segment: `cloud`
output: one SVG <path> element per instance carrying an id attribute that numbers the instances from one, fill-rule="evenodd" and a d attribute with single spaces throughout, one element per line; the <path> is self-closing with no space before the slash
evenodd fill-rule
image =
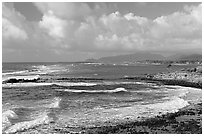
<path id="1" fill-rule="evenodd" d="M 202 23 L 201 18 L 201 4 L 197 6 L 185 6 L 183 11 L 173 13 L 169 15 L 158 17 L 156 19 L 152 20 L 145 17 L 137 16 L 136 14 L 130 13 L 123 15 L 118 11 L 108 14 L 106 14 L 102 8 L 107 9 L 107 6 L 100 4 L 96 4 L 91 8 L 85 3 L 36 3 L 36 5 L 44 14 L 41 22 L 39 22 L 39 26 L 45 29 L 50 36 L 60 40 L 64 42 L 62 47 L 68 47 L 65 45 L 69 45 L 69 50 L 94 51 L 104 51 L 113 50 L 130 51 L 134 51 L 147 50 L 151 51 L 156 50 L 164 50 L 171 49 L 172 46 L 178 46 L 179 49 L 185 49 L 187 44 L 189 46 L 186 48 L 197 48 L 201 47 L 200 41 L 201 37 L 201 27 Z M 98 14 L 94 16 L 93 11 L 103 11 L 103 14 Z"/>
<path id="2" fill-rule="evenodd" d="M 26 32 L 23 27 L 23 23 L 25 18 L 22 16 L 12 8 L 11 9 L 6 6 L 3 3 L 2 5 L 3 10 L 2 19 L 2 32 L 3 40 L 12 40 L 10 39 L 19 40 L 24 40 L 28 39 L 28 36 Z"/>
<path id="3" fill-rule="evenodd" d="M 3 38 L 7 40 L 11 40 L 9 39 L 11 38 L 18 40 L 19 39 L 26 40 L 28 37 L 25 31 L 19 28 L 13 24 L 8 20 L 4 18 L 2 18 L 2 27 L 3 25 L 2 32 Z"/>
<path id="4" fill-rule="evenodd" d="M 187 48 L 200 48 L 201 46 L 201 11 L 201 5 L 195 6 L 185 6 L 183 11 L 177 12 L 166 16 L 162 16 L 152 20 L 145 17 L 141 17 L 136 15 L 132 13 L 128 13 L 123 15 L 118 11 L 109 14 L 105 14 L 94 16 L 91 13 L 95 10 L 105 6 L 97 5 L 91 9 L 86 4 L 82 3 L 78 4 L 74 3 L 58 4 L 48 3 L 40 8 L 44 13 L 44 15 L 41 22 L 39 22 L 40 27 L 45 29 L 50 36 L 62 41 L 64 43 L 58 43 L 60 47 L 70 50 L 91 51 L 109 51 L 107 50 L 116 51 L 138 51 L 143 50 L 154 51 L 158 50 L 162 51 L 169 50 L 175 50 L 174 46 L 181 50 Z M 85 10 L 86 12 L 75 13 L 73 13 L 64 8 L 69 6 L 72 11 L 76 8 L 83 8 L 80 10 Z M 84 18 L 80 20 L 76 17 Z M 37 3 L 38 7 L 41 6 Z M 61 10 L 60 7 L 63 9 L 65 10 Z"/>
<path id="5" fill-rule="evenodd" d="M 47 13 L 51 10 L 55 15 L 61 18 L 72 19 L 79 19 L 85 17 L 90 14 L 91 10 L 89 6 L 85 3 L 80 3 L 64 2 L 58 2 L 60 3 L 53 2 L 47 3 L 49 2 L 45 2 L 43 3 L 34 3 L 36 6 L 41 12 L 46 14 Z"/>
<path id="6" fill-rule="evenodd" d="M 49 12 L 43 16 L 42 21 L 39 22 L 39 27 L 45 29 L 47 33 L 51 36 L 55 38 L 64 38 L 65 36 L 64 28 L 65 28 L 67 23 L 66 21 L 59 18 L 55 16 L 51 10 L 49 10 Z"/>
<path id="7" fill-rule="evenodd" d="M 181 51 L 188 49 L 191 50 L 195 49 L 200 50 L 202 47 L 202 15 L 201 11 L 202 7 L 201 4 L 196 6 L 186 6 L 180 11 L 175 12 L 171 14 L 158 17 L 153 20 L 145 17 L 137 16 L 137 14 L 131 13 L 123 14 L 119 11 L 108 13 L 112 10 L 108 10 L 108 5 L 97 3 L 92 5 L 85 3 L 34 3 L 43 14 L 41 21 L 37 22 L 28 22 L 25 17 L 18 12 L 12 7 L 10 8 L 3 4 L 3 17 L 2 21 L 3 29 L 3 44 L 9 44 L 10 49 L 15 49 L 14 45 L 19 47 L 18 50 L 22 50 L 22 52 L 26 52 L 26 50 L 32 50 L 33 54 L 54 54 L 58 56 L 69 54 L 72 52 L 78 52 L 78 55 L 83 52 L 82 57 L 85 53 L 89 54 L 99 52 L 126 52 L 151 51 L 166 52 L 170 51 L 174 52 Z M 18 39 L 24 41 L 18 44 L 13 44 L 16 42 L 9 39 Z"/>
<path id="8" fill-rule="evenodd" d="M 117 12 L 107 15 L 102 16 L 99 20 L 102 22 L 103 26 L 106 31 L 98 35 L 95 42 L 100 49 L 104 47 L 108 49 L 120 49 L 125 51 L 136 50 L 134 51 L 143 50 L 156 51 L 156 50 L 160 51 L 180 49 L 180 50 L 185 49 L 197 48 L 201 48 L 201 40 L 202 34 L 201 27 L 202 29 L 201 16 L 201 5 L 197 5 L 199 6 L 185 7 L 183 12 L 176 12 L 172 14 L 166 16 L 162 16 L 157 18 L 153 20 L 143 17 L 136 16 L 132 13 L 127 14 L 122 16 L 119 12 Z"/>
<path id="9" fill-rule="evenodd" d="M 193 36 L 200 37 L 201 35 L 201 24 L 199 20 L 195 19 L 195 16 L 191 13 L 195 11 L 193 11 L 189 13 L 181 12 L 176 12 L 170 15 L 156 18 L 153 22 L 154 23 L 151 29 L 152 35 L 156 37 L 157 38 L 166 38 L 171 37 L 180 38 L 178 37 L 185 38 L 196 38 Z M 200 11 L 201 13 L 201 10 Z M 200 17 L 201 19 L 201 16 Z"/>

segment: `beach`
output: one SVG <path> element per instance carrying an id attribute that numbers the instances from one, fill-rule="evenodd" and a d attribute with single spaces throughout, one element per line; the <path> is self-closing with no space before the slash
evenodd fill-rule
<path id="1" fill-rule="evenodd" d="M 202 129 L 202 8 L 202 2 L 125 2 L 60 2 L 2 2 L 2 74 L 1 129 L 3 134 L 202 134 Z"/>
<path id="2" fill-rule="evenodd" d="M 202 100 L 203 99 L 199 98 L 195 101 L 191 101 L 189 105 L 179 110 L 178 112 L 157 116 L 153 118 L 146 119 L 143 121 L 124 122 L 120 124 L 111 126 L 96 127 L 90 128 L 75 128 L 67 126 L 63 124 L 57 124 L 41 125 L 25 131 L 18 132 L 18 134 L 51 134 L 49 133 L 56 134 L 109 134 L 202 134 Z M 195 93 L 190 93 L 186 98 L 186 99 L 190 99 L 195 98 Z M 196 97 L 201 96 L 199 91 L 199 95 L 196 91 Z"/>
<path id="3" fill-rule="evenodd" d="M 41 121 L 36 120 L 37 123 L 33 123 L 29 122 L 27 127 L 21 127 L 24 129 L 19 129 L 18 131 L 10 129 L 8 133 L 27 134 L 65 134 L 69 133 L 74 134 L 120 134 L 189 134 L 202 134 L 202 93 L 201 89 L 202 87 L 201 72 L 184 71 L 185 73 L 177 71 L 172 73 L 168 72 L 164 73 L 158 79 L 158 74 L 148 76 L 131 77 L 125 78 L 129 80 L 127 81 L 145 81 L 151 84 L 151 82 L 157 82 L 162 85 L 171 87 L 183 86 L 183 90 L 190 90 L 186 93 L 182 94 L 182 89 L 178 101 L 185 100 L 180 103 L 187 102 L 186 106 L 183 107 L 175 111 L 156 113 L 151 116 L 144 117 L 132 118 L 127 119 L 118 121 L 111 120 L 99 126 L 75 126 L 75 127 L 65 123 L 55 121 L 46 116 L 43 116 L 43 118 L 39 118 Z M 121 109 L 120 112 L 123 114 L 130 112 L 134 112 L 134 106 L 132 109 L 124 108 L 124 113 Z M 162 105 L 168 106 L 168 101 L 167 103 L 155 104 L 152 105 L 155 109 L 155 106 L 162 107 Z M 187 79 L 176 79 L 171 75 L 175 75 L 180 78 L 182 74 Z M 118 91 L 124 91 L 121 87 Z M 26 126 L 26 122 L 20 125 Z M 29 127 L 30 123 L 35 125 Z M 168 77 L 170 78 L 163 78 L 163 76 Z M 53 107 L 58 106 L 56 103 Z M 171 107 L 173 103 L 169 103 Z M 147 107 L 151 108 L 151 104 Z M 162 108 L 157 110 L 162 111 Z M 194 78 L 191 78 L 193 74 Z M 115 91 L 114 89 L 110 91 Z M 172 106 L 172 111 L 174 108 Z M 17 128 L 14 126 L 15 129 Z M 137 83 L 143 83 L 139 82 Z"/>

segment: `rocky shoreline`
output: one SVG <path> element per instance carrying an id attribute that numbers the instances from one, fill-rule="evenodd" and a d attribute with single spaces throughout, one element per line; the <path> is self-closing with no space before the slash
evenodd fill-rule
<path id="1" fill-rule="evenodd" d="M 147 74 L 143 76 L 126 77 L 122 79 L 133 80 L 143 80 L 148 82 L 155 81 L 153 82 L 157 81 L 165 85 L 177 85 L 187 87 L 191 87 L 198 88 L 202 89 L 202 68 L 203 67 L 199 66 L 191 69 L 182 69 L 179 71 L 168 72 L 164 73 L 152 74 Z"/>
<path id="2" fill-rule="evenodd" d="M 190 92 L 184 99 L 188 101 L 189 105 L 179 110 L 178 112 L 165 114 L 163 115 L 159 115 L 155 117 L 146 119 L 141 121 L 130 121 L 122 123 L 115 125 L 87 128 L 86 127 L 74 128 L 70 127 L 65 124 L 56 124 L 54 123 L 43 125 L 17 133 L 22 134 L 46 134 L 44 133 L 51 134 L 69 134 L 67 133 L 76 134 L 133 134 L 202 134 L 202 91 L 198 92 Z M 190 71 L 185 70 L 177 72 L 161 73 L 154 75 L 146 75 L 142 77 L 127 77 L 122 79 L 133 80 L 145 80 L 146 82 L 157 81 L 162 84 L 167 85 L 177 85 L 181 86 L 198 88 L 202 89 L 202 71 L 196 70 Z"/>
<path id="3" fill-rule="evenodd" d="M 117 125 L 111 126 L 106 126 L 87 128 L 83 127 L 79 128 L 73 128 L 65 125 L 53 124 L 48 124 L 39 126 L 25 131 L 17 132 L 19 134 L 73 134 L 202 134 L 202 103 L 197 103 L 195 104 L 191 104 L 188 106 L 179 110 L 178 112 L 174 113 L 170 113 L 152 118 L 147 119 L 143 121 L 139 121 L 125 122 Z"/>
<path id="4" fill-rule="evenodd" d="M 202 103 L 198 103 L 196 104 L 192 104 L 182 109 L 175 113 L 170 113 L 165 115 L 159 116 L 152 118 L 147 119 L 144 121 L 136 122 L 132 122 L 116 125 L 118 126 L 106 126 L 98 128 L 90 128 L 84 131 L 83 133 L 87 133 L 92 134 L 96 133 L 103 134 L 107 134 L 111 133 L 114 134 L 201 134 L 202 132 Z"/>

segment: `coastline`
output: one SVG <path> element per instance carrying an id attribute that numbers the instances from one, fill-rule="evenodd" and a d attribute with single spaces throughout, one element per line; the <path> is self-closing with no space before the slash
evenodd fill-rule
<path id="1" fill-rule="evenodd" d="M 75 128 L 67 126 L 64 124 L 53 124 L 55 123 L 41 125 L 34 128 L 31 128 L 27 130 L 19 132 L 16 133 L 19 134 L 201 134 L 202 132 L 202 99 L 198 99 L 195 101 L 189 101 L 189 105 L 185 107 L 174 113 L 169 113 L 145 119 L 141 121 L 131 121 L 120 123 L 116 125 L 103 126 L 99 127 L 89 127 L 91 128 L 79 127 Z M 190 99 L 195 96 L 192 96 L 190 93 L 183 99 Z"/>
<path id="2" fill-rule="evenodd" d="M 21 134 L 69 134 L 67 133 L 76 134 L 201 134 L 202 132 L 202 91 L 194 91 L 190 92 L 185 96 L 181 98 L 188 101 L 189 105 L 185 107 L 180 109 L 174 113 L 170 113 L 159 115 L 139 121 L 131 121 L 119 123 L 116 125 L 112 125 L 96 127 L 88 127 L 90 128 L 82 127 L 73 128 L 71 127 L 65 125 L 67 124 L 55 124 L 54 122 L 49 124 L 40 125 L 30 129 L 19 132 L 16 133 Z M 143 80 L 147 82 L 156 81 L 162 84 L 167 85 L 177 85 L 181 86 L 197 88 L 202 89 L 202 83 L 198 79 L 199 82 L 190 81 L 186 80 L 171 79 L 167 79 L 155 78 L 155 75 L 141 77 L 129 77 L 124 79 L 133 80 Z"/>
<path id="3" fill-rule="evenodd" d="M 188 101 L 189 105 L 178 110 L 177 112 L 173 113 L 169 113 L 160 115 L 150 118 L 148 118 L 142 121 L 135 121 L 123 123 L 119 124 L 115 126 L 105 126 L 97 128 L 91 128 L 87 129 L 84 133 L 92 134 L 96 133 L 103 134 L 151 134 L 202 134 L 202 92 L 203 91 L 199 92 L 193 91 L 195 92 L 190 92 L 185 96 L 182 98 L 187 101 Z"/>
<path id="4" fill-rule="evenodd" d="M 202 103 L 199 103 L 195 104 L 191 104 L 181 109 L 177 112 L 173 113 L 168 113 L 164 115 L 153 117 L 155 118 L 150 118 L 143 121 L 138 121 L 127 123 L 121 124 L 114 126 L 106 126 L 98 128 L 91 128 L 85 131 L 84 133 L 95 134 L 93 133 L 105 134 L 112 133 L 112 134 L 116 133 L 117 134 L 201 134 L 202 132 Z"/>

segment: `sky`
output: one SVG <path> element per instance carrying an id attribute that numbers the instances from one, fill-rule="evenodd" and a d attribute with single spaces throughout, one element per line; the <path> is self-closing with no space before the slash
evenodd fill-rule
<path id="1" fill-rule="evenodd" d="M 82 61 L 86 59 L 125 54 L 130 54 L 140 52 L 147 52 L 159 54 L 166 56 L 176 54 L 185 54 L 202 53 L 202 8 L 201 3 L 192 3 L 176 2 L 172 3 L 168 2 L 161 2 L 157 3 L 147 2 L 146 3 L 138 2 L 133 3 L 127 2 L 93 3 L 80 3 L 82 2 L 73 3 L 69 2 L 65 3 L 47 3 L 49 2 L 39 3 L 24 2 L 8 3 L 2 3 L 2 62 L 65 62 Z"/>

